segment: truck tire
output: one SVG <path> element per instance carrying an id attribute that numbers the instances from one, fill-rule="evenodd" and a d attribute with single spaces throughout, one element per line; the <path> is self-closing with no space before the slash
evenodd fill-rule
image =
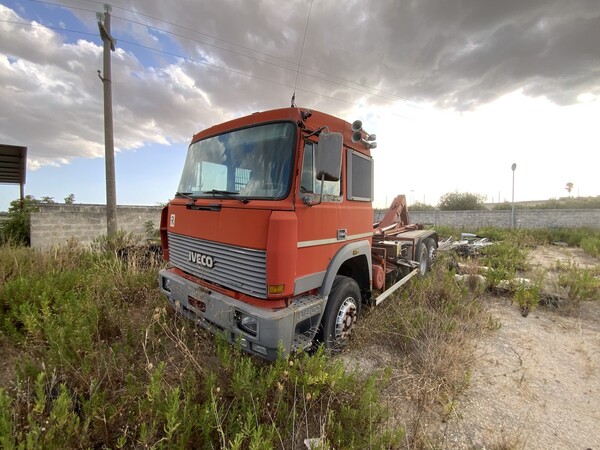
<path id="1" fill-rule="evenodd" d="M 424 276 L 428 274 L 430 267 L 429 252 L 425 241 L 419 242 L 417 249 L 416 260 L 419 264 L 418 266 L 420 276 Z"/>
<path id="2" fill-rule="evenodd" d="M 360 313 L 361 301 L 361 296 L 359 287 L 357 283 L 354 279 L 344 276 L 336 276 L 334 281 L 332 287 L 321 323 L 319 337 L 319 341 L 324 344 L 325 348 L 332 350 L 340 350 L 344 348 L 347 343 L 354 324 Z"/>
<path id="3" fill-rule="evenodd" d="M 417 260 L 419 263 L 419 267 L 420 273 L 423 277 L 428 274 L 435 260 L 437 252 L 437 245 L 434 239 L 430 238 L 426 238 L 420 243 L 418 247 Z"/>

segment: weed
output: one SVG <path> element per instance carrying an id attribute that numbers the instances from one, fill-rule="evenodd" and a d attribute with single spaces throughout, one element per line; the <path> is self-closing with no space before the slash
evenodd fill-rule
<path id="1" fill-rule="evenodd" d="M 144 223 L 147 241 L 152 242 L 160 242 L 160 231 L 159 229 L 155 227 L 154 221 L 150 220 L 149 220 Z"/>
<path id="2" fill-rule="evenodd" d="M 519 307 L 522 316 L 526 318 L 530 311 L 534 309 L 538 306 L 540 298 L 540 288 L 537 286 L 526 286 L 522 284 L 516 288 L 514 296 L 515 301 Z"/>
<path id="3" fill-rule="evenodd" d="M 598 270 L 588 269 L 582 269 L 572 262 L 566 263 L 557 262 L 556 269 L 558 273 L 557 285 L 563 290 L 565 299 L 571 307 L 578 307 L 583 300 L 596 300 L 600 299 L 600 279 Z"/>
<path id="4" fill-rule="evenodd" d="M 422 448 L 432 444 L 425 425 L 441 411 L 451 411 L 457 396 L 465 388 L 469 378 L 468 370 L 473 358 L 472 339 L 487 328 L 486 316 L 482 312 L 480 300 L 481 289 L 471 290 L 456 283 L 452 273 L 445 270 L 448 255 L 440 254 L 440 259 L 429 277 L 412 280 L 400 294 L 394 295 L 378 308 L 366 314 L 357 325 L 350 359 L 364 360 L 371 356 L 364 354 L 364 348 L 378 348 L 381 355 L 391 366 L 395 375 L 394 391 L 388 392 L 387 397 L 395 400 L 395 408 L 399 409 L 398 401 L 405 404 L 400 423 L 406 424 L 406 444 L 411 447 Z"/>
<path id="5" fill-rule="evenodd" d="M 482 248 L 482 256 L 480 260 L 483 265 L 492 269 L 501 270 L 513 274 L 519 271 L 523 271 L 527 269 L 527 253 L 517 240 L 511 240 L 494 243 L 496 244 Z"/>
<path id="6" fill-rule="evenodd" d="M 600 230 L 589 228 L 553 228 L 549 229 L 536 229 L 526 231 L 540 244 L 546 244 L 554 242 L 563 242 L 572 247 L 578 246 L 582 246 L 582 242 L 586 240 L 596 242 L 600 240 Z"/>
<path id="7" fill-rule="evenodd" d="M 600 235 L 595 235 L 593 236 L 587 236 L 581 239 L 580 244 L 581 248 L 588 254 L 597 258 L 600 258 Z"/>
<path id="8" fill-rule="evenodd" d="M 22 447 L 63 448 L 109 447 L 114 448 L 148 447 L 159 448 L 245 448 L 302 447 L 304 439 L 317 438 L 327 445 L 339 448 L 396 447 L 402 437 L 402 428 L 388 428 L 388 411 L 381 402 L 381 393 L 389 377 L 384 373 L 375 373 L 366 378 L 345 369 L 341 361 L 328 359 L 322 350 L 311 356 L 304 354 L 270 363 L 249 357 L 227 343 L 166 314 L 156 280 L 157 267 L 134 257 L 122 259 L 113 252 L 96 252 L 73 246 L 46 252 L 7 246 L 0 253 L 0 268 L 4 282 L 0 294 L 0 339 L 21 352 L 16 371 L 4 371 L 3 386 L 15 386 L 10 390 L 0 390 L 0 445 L 4 448 Z"/>
<path id="9" fill-rule="evenodd" d="M 358 324 L 350 352 L 330 360 L 320 348 L 314 355 L 301 354 L 269 363 L 244 355 L 240 349 L 166 313 L 156 280 L 159 264 L 136 251 L 123 258 L 100 242 L 94 251 L 72 244 L 46 252 L 8 245 L 0 250 L 0 343 L 12 353 L 19 351 L 15 370 L 2 372 L 0 395 L 0 446 L 4 448 L 24 447 L 61 448 L 122 448 L 143 447 L 166 448 L 302 448 L 306 439 L 324 448 L 370 448 L 425 447 L 433 443 L 426 426 L 433 416 L 453 414 L 457 396 L 469 382 L 473 337 L 500 325 L 482 312 L 480 299 L 486 294 L 476 285 L 457 285 L 442 254 L 430 277 L 416 279 L 378 308 L 366 313 Z M 521 255 L 528 236 L 512 234 L 482 257 L 497 277 L 513 276 L 527 265 Z M 560 285 L 574 298 L 593 298 L 598 293 L 597 272 L 563 267 L 556 273 L 564 275 Z M 365 345 L 382 350 L 383 367 L 366 375 L 347 369 L 378 355 L 364 354 Z M 521 292 L 517 301 L 533 306 L 536 292 Z M 391 418 L 388 408 L 392 405 L 403 414 Z"/>
<path id="10" fill-rule="evenodd" d="M 13 435 L 12 403 L 12 399 L 8 395 L 3 388 L 0 388 L 0 446 L 6 449 L 14 446 Z"/>
<path id="11" fill-rule="evenodd" d="M 486 448 L 489 448 L 491 450 L 522 450 L 526 448 L 526 441 L 520 434 L 512 437 L 507 437 L 506 435 L 502 434 L 498 441 L 487 445 Z"/>
<path id="12" fill-rule="evenodd" d="M 139 243 L 139 237 L 138 237 L 132 233 L 129 233 L 123 230 L 118 230 L 114 236 L 103 235 L 94 239 L 91 246 L 92 250 L 104 253 L 111 252 L 118 252 L 128 248 L 137 246 Z"/>

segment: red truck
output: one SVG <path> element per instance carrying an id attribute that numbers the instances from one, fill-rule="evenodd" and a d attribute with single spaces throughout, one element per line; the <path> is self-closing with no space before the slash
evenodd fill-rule
<path id="1" fill-rule="evenodd" d="M 238 342 L 245 351 L 273 360 L 281 350 L 284 354 L 308 348 L 317 342 L 333 349 L 345 345 L 364 304 L 377 305 L 415 274 L 426 272 L 435 255 L 439 239 L 435 232 L 409 223 L 404 195 L 397 197 L 383 219 L 373 225 L 374 168 L 370 150 L 376 147 L 375 136 L 364 131 L 359 120 L 352 124 L 327 114 L 302 108 L 293 107 L 257 113 L 214 126 L 195 135 L 191 141 L 177 194 L 162 211 L 160 231 L 164 257 L 170 264 L 158 274 L 160 287 L 172 306 L 184 316 L 215 333 L 224 333 L 231 342 Z"/>

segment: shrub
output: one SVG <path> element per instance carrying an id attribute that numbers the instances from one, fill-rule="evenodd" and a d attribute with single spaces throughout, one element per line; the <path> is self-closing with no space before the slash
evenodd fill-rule
<path id="1" fill-rule="evenodd" d="M 11 202 L 8 211 L 8 219 L 1 223 L 0 234 L 0 243 L 12 242 L 16 244 L 29 245 L 30 241 L 30 215 L 32 211 L 37 211 L 40 201 L 29 195 L 25 197 L 22 205 L 20 200 L 15 200 Z"/>
<path id="2" fill-rule="evenodd" d="M 456 283 L 453 272 L 447 269 L 450 255 L 439 252 L 436 264 L 428 277 L 414 278 L 401 290 L 394 294 L 380 306 L 365 314 L 357 326 L 348 358 L 353 363 L 355 359 L 362 361 L 372 358 L 380 365 L 382 360 L 389 364 L 397 380 L 392 393 L 388 394 L 396 403 L 400 398 L 404 404 L 402 420 L 406 427 L 406 445 L 410 448 L 423 448 L 431 445 L 431 437 L 425 429 L 425 424 L 434 417 L 438 420 L 440 411 L 443 417 L 452 411 L 457 397 L 467 384 L 473 356 L 472 340 L 488 327 L 488 318 L 483 314 L 480 301 L 481 289 L 477 285 L 471 290 Z M 370 352 L 365 354 L 364 349 L 368 346 Z"/>
<path id="3" fill-rule="evenodd" d="M 412 211 L 434 211 L 436 210 L 435 206 L 427 204 L 428 203 L 422 203 L 417 201 L 413 204 L 409 206 L 409 212 Z"/>
<path id="4" fill-rule="evenodd" d="M 597 270 L 583 269 L 571 262 L 567 264 L 556 263 L 556 269 L 559 273 L 558 278 L 558 286 L 564 290 L 566 298 L 570 306 L 578 306 L 582 300 L 598 300 L 600 293 L 600 274 Z"/>
<path id="5" fill-rule="evenodd" d="M 398 447 L 403 429 L 387 427 L 388 412 L 381 400 L 381 393 L 389 378 L 383 370 L 366 377 L 345 369 L 342 361 L 329 359 L 320 350 L 314 355 L 303 354 L 269 363 L 249 357 L 222 339 L 217 339 L 187 322 L 167 315 L 156 281 L 157 267 L 118 258 L 114 252 L 95 252 L 76 247 L 67 247 L 43 253 L 32 249 L 11 246 L 3 248 L 0 257 L 3 280 L 0 296 L 0 338 L 3 344 L 19 350 L 15 374 L 2 383 L 11 390 L 0 389 L 0 445 L 4 448 L 24 447 L 37 448 L 244 448 L 303 447 L 303 439 L 314 438 L 325 447 L 348 448 L 375 448 Z"/>
<path id="6" fill-rule="evenodd" d="M 438 209 L 446 211 L 478 210 L 486 209 L 484 203 L 486 199 L 486 196 L 479 194 L 468 193 L 450 192 L 441 196 L 438 205 Z"/>

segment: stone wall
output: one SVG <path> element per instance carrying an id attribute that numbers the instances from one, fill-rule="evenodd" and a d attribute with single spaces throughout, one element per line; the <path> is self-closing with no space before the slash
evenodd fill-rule
<path id="1" fill-rule="evenodd" d="M 101 205 L 90 205 L 42 204 L 39 211 L 31 215 L 31 246 L 44 249 L 66 243 L 70 238 L 88 246 L 97 237 L 106 235 L 106 207 Z M 496 211 L 484 210 L 482 211 L 418 211 L 410 212 L 410 218 L 413 223 L 432 224 L 436 226 L 449 226 L 474 229 L 484 227 L 510 228 L 511 210 L 502 210 Z M 516 227 L 521 228 L 550 228 L 561 227 L 572 228 L 583 227 L 600 228 L 600 210 L 515 210 Z M 155 229 L 159 228 L 161 206 L 117 206 L 118 228 L 144 238 L 146 237 L 146 222 L 151 221 Z"/>
<path id="2" fill-rule="evenodd" d="M 41 204 L 38 212 L 32 213 L 31 218 L 31 246 L 36 248 L 45 249 L 64 244 L 69 240 L 73 239 L 85 245 L 89 245 L 96 238 L 107 234 L 106 215 L 106 207 L 102 205 L 70 204 Z M 160 212 L 163 207 L 143 206 L 117 206 L 117 222 L 119 230 L 123 230 L 145 239 L 146 235 L 146 223 L 150 220 L 156 230 L 160 224 Z"/>
<path id="3" fill-rule="evenodd" d="M 511 222 L 511 210 L 492 211 L 488 210 L 476 211 L 417 211 L 409 212 L 409 216 L 412 223 L 432 224 L 436 226 L 450 226 L 464 228 L 494 227 L 501 228 L 510 228 Z M 515 223 L 517 228 L 577 228 L 581 227 L 600 228 L 600 210 L 595 209 L 591 210 L 567 209 L 549 210 L 515 209 Z"/>

